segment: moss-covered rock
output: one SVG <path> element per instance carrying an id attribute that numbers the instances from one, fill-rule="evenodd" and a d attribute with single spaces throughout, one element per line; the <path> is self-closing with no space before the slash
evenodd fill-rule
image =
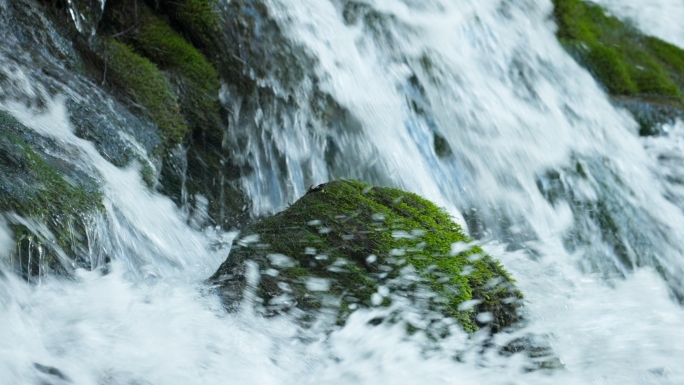
<path id="1" fill-rule="evenodd" d="M 677 69 L 670 64 L 669 55 L 656 55 L 648 41 L 655 41 L 676 51 L 677 48 L 655 38 L 646 38 L 631 26 L 611 16 L 606 15 L 600 7 L 581 0 L 556 0 L 554 13 L 559 27 L 557 34 L 561 42 L 572 50 L 606 88 L 613 94 L 652 94 L 667 97 L 682 98 L 681 84 L 676 84 Z M 667 52 L 675 58 L 680 54 L 660 48 L 659 52 Z"/>
<path id="2" fill-rule="evenodd" d="M 105 54 L 107 81 L 112 83 L 125 95 L 130 97 L 134 105 L 141 107 L 142 111 L 149 116 L 151 120 L 157 124 L 159 128 L 167 146 L 172 146 L 181 142 L 189 131 L 184 118 L 180 111 L 180 105 L 172 87 L 168 80 L 155 64 L 148 59 L 137 54 L 129 45 L 111 39 L 106 43 Z"/>
<path id="3" fill-rule="evenodd" d="M 177 8 L 177 15 L 178 20 L 182 21 L 184 25 L 191 26 L 191 29 L 197 33 L 210 34 L 217 32 L 221 20 L 219 15 L 218 2 L 217 0 L 185 0 L 180 7 Z"/>
<path id="4" fill-rule="evenodd" d="M 227 306 L 237 306 L 247 285 L 247 261 L 255 261 L 261 274 L 256 294 L 263 300 L 263 309 L 266 313 L 277 312 L 295 307 L 304 310 L 331 308 L 339 311 L 340 322 L 355 308 L 390 304 L 393 299 L 404 297 L 433 317 L 437 313 L 457 320 L 465 331 L 473 331 L 488 323 L 495 332 L 517 322 L 521 295 L 500 263 L 487 255 L 468 238 L 450 216 L 430 202 L 414 194 L 391 188 L 374 187 L 355 181 L 344 180 L 327 183 L 312 189 L 303 197 L 284 211 L 247 227 L 234 245 L 230 256 L 209 280 L 217 285 Z"/>
<path id="5" fill-rule="evenodd" d="M 601 7 L 583 0 L 554 0 L 554 15 L 558 25 L 557 36 L 566 49 L 574 56 L 581 65 L 585 66 L 613 97 L 631 98 L 638 103 L 618 103 L 634 114 L 640 124 L 642 134 L 652 134 L 656 125 L 670 121 L 673 114 L 658 114 L 664 105 L 684 112 L 684 50 L 656 38 L 644 35 L 628 24 L 606 14 Z M 654 111 L 644 113 L 644 105 L 653 105 Z M 633 106 L 639 106 L 639 110 L 633 110 Z"/>
<path id="6" fill-rule="evenodd" d="M 181 110 L 193 129 L 221 131 L 219 92 L 220 84 L 217 72 L 212 65 L 202 54 L 186 41 L 167 24 L 156 18 L 150 17 L 146 25 L 142 27 L 132 40 L 137 50 L 156 64 L 162 70 L 172 74 L 178 89 L 181 105 Z"/>
<path id="7" fill-rule="evenodd" d="M 176 98 L 175 105 L 182 118 L 177 120 L 186 126 L 182 149 L 166 145 L 163 154 L 163 164 L 160 168 L 160 182 L 154 187 L 191 211 L 200 195 L 208 199 L 209 223 L 228 227 L 235 226 L 237 219 L 247 216 L 243 209 L 246 205 L 243 194 L 237 190 L 235 180 L 239 177 L 231 160 L 231 154 L 225 150 L 225 128 L 228 124 L 219 98 L 220 78 L 214 63 L 222 63 L 218 55 L 230 57 L 223 46 L 219 47 L 222 35 L 218 31 L 221 19 L 216 0 L 193 0 L 136 2 L 132 0 L 109 1 L 101 26 L 101 33 L 114 36 L 118 43 L 130 48 L 134 54 L 149 61 L 165 79 L 171 94 Z M 181 141 L 166 141 L 172 145 Z"/>
<path id="8" fill-rule="evenodd" d="M 51 159 L 46 155 L 40 155 L 34 147 L 39 147 L 39 138 L 10 116 L 0 112 L 0 213 L 13 213 L 22 218 L 9 218 L 13 228 L 20 253 L 17 257 L 21 262 L 22 273 L 29 277 L 45 270 L 61 270 L 60 255 L 77 255 L 79 244 L 83 244 L 83 216 L 102 210 L 102 196 L 95 183 L 86 176 L 78 174 L 67 166 L 58 164 L 59 159 Z M 44 225 L 51 235 L 37 232 Z M 35 257 L 29 261 L 30 253 L 42 256 L 42 261 Z M 30 138 L 35 143 L 29 144 L 26 138 Z"/>
<path id="9" fill-rule="evenodd" d="M 221 14 L 219 8 L 218 0 L 161 0 L 157 2 L 159 10 L 165 12 L 182 30 L 186 31 L 194 44 L 205 46 L 211 46 L 220 30 L 222 22 Z"/>
<path id="10" fill-rule="evenodd" d="M 108 5 L 103 23 L 103 32 L 114 35 L 119 42 L 127 44 L 134 49 L 136 53 L 151 61 L 174 85 L 173 91 L 178 98 L 180 110 L 192 130 L 219 131 L 217 135 L 220 141 L 222 129 L 219 95 L 220 82 L 218 72 L 205 56 L 171 26 L 169 20 L 163 15 L 155 14 L 154 10 L 145 4 L 127 0 L 113 2 Z M 189 0 L 184 6 L 173 5 L 184 9 L 181 14 L 189 13 L 194 14 L 200 12 L 201 5 Z M 204 24 L 215 22 L 207 21 L 203 22 L 197 21 L 198 25 L 193 27 L 200 29 L 215 28 Z M 191 33 L 192 28 L 181 30 L 185 34 Z"/>

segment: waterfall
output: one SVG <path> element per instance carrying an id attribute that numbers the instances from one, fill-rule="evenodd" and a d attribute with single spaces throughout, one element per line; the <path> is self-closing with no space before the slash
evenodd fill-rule
<path id="1" fill-rule="evenodd" d="M 149 186 L 141 169 L 158 176 L 161 163 L 150 154 L 161 141 L 147 118 L 134 115 L 97 84 L 71 74 L 75 52 L 32 1 L 20 1 L 42 26 L 34 31 L 13 26 L 7 3 L 0 1 L 0 29 L 8 34 L 0 53 L 0 108 L 26 127 L 27 135 L 47 142 L 44 149 L 60 165 L 94 181 L 102 195 L 102 209 L 84 218 L 89 250 L 81 252 L 87 263 L 64 258 L 74 271 L 64 276 L 39 273 L 40 282 L 28 283 L 14 272 L 12 220 L 34 225 L 34 220 L 9 213 L 0 214 L 0 381 L 9 384 L 359 384 L 577 384 L 581 383 L 666 384 L 684 383 L 684 350 L 678 340 L 684 331 L 684 215 L 683 123 L 666 124 L 660 137 L 639 138 L 637 125 L 628 112 L 614 106 L 593 77 L 567 54 L 556 39 L 550 0 L 357 0 L 244 1 L 268 12 L 261 38 L 301 65 L 301 77 L 275 72 L 254 75 L 257 84 L 276 96 L 242 95 L 223 78 L 220 99 L 227 116 L 224 148 L 241 168 L 237 179 L 254 216 L 272 214 L 303 195 L 309 186 L 340 177 L 412 190 L 446 208 L 492 256 L 501 260 L 525 295 L 525 326 L 490 340 L 485 333 L 456 333 L 435 345 L 420 334 L 409 335 L 398 325 L 370 325 L 381 309 L 356 310 L 344 327 L 311 336 L 287 315 L 265 319 L 247 309 L 228 314 L 205 280 L 228 255 L 235 232 L 206 223 L 206 198 L 198 196 L 194 207 L 181 206 Z M 524 354 L 504 355 L 492 348 L 530 335 L 545 339 L 565 368 L 550 372 L 527 370 L 534 359 Z M 656 24 L 652 12 L 636 12 L 641 1 L 625 3 L 598 1 L 620 17 L 635 18 L 638 28 L 683 46 L 676 23 Z M 81 33 L 91 36 L 106 2 L 70 2 L 73 17 Z M 674 20 L 684 14 L 677 2 L 659 1 Z M 88 131 L 79 126 L 79 118 L 92 120 L 99 131 Z M 44 39 L 47 50 L 32 50 L 26 45 Z M 50 230 L 36 230 L 50 241 Z"/>
<path id="2" fill-rule="evenodd" d="M 454 205 L 465 213 L 472 233 L 535 249 L 534 243 L 549 244 L 559 237 L 570 251 L 586 249 L 582 263 L 589 271 L 621 274 L 635 266 L 648 265 L 664 271 L 678 296 L 681 291 L 681 243 L 683 239 L 681 210 L 666 198 L 667 182 L 658 176 L 658 168 L 635 135 L 635 124 L 625 113 L 612 107 L 592 78 L 565 54 L 553 35 L 553 28 L 546 20 L 550 12 L 549 3 L 524 1 L 503 4 L 498 1 L 454 4 L 444 1 L 423 2 L 379 1 L 370 6 L 352 2 L 303 2 L 293 5 L 273 1 L 271 7 L 285 33 L 319 59 L 315 70 L 324 90 L 330 93 L 362 123 L 364 136 L 373 146 L 356 150 L 364 163 L 376 158 L 384 181 L 421 194 L 447 207 Z M 443 158 L 428 147 L 440 136 L 453 153 Z M 601 234 L 601 223 L 614 222 L 615 234 Z M 637 228 L 629 221 L 647 221 L 650 228 Z M 345 176 L 364 177 L 346 168 Z"/>

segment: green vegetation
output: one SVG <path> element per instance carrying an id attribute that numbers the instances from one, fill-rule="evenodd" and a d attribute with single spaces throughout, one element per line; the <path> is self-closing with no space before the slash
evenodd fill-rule
<path id="1" fill-rule="evenodd" d="M 135 104 L 142 106 L 149 116 L 159 127 L 166 140 L 167 148 L 191 138 L 188 134 L 191 130 L 197 132 L 208 132 L 211 137 L 220 141 L 222 137 L 219 94 L 220 82 L 218 73 L 213 65 L 189 42 L 144 3 L 126 0 L 108 5 L 102 22 L 103 30 L 116 38 L 109 41 L 105 60 L 114 73 L 113 80 L 125 95 L 132 98 Z M 162 2 L 157 5 L 178 20 L 185 20 L 193 25 L 182 24 L 183 34 L 192 36 L 195 30 L 208 32 L 217 30 L 219 20 L 212 1 L 187 0 L 178 2 Z"/>
<path id="2" fill-rule="evenodd" d="M 684 116 L 684 50 L 654 37 L 645 36 L 630 25 L 606 14 L 601 7 L 582 0 L 553 0 L 555 7 L 554 14 L 558 27 L 557 35 L 560 41 L 579 63 L 587 68 L 612 96 L 615 103 L 631 112 L 640 126 L 640 135 L 649 135 L 658 134 L 659 125 Z"/>
<path id="3" fill-rule="evenodd" d="M 193 128 L 216 129 L 220 124 L 219 110 L 220 106 L 218 98 L 220 84 L 218 74 L 215 69 L 202 54 L 186 41 L 167 24 L 151 16 L 147 24 L 143 26 L 133 40 L 133 44 L 138 51 L 153 62 L 162 70 L 171 73 L 180 85 L 178 92 L 181 103 L 181 111 Z"/>
<path id="4" fill-rule="evenodd" d="M 236 31 L 226 25 L 225 11 L 219 7 L 239 7 L 240 1 L 219 5 L 219 0 L 158 0 L 156 11 L 163 12 L 170 21 L 170 25 L 206 57 L 224 78 L 231 78 L 235 76 L 235 62 L 242 64 L 233 51 L 235 47 L 230 44 L 226 44 L 227 40 Z M 239 32 L 244 38 L 248 39 L 241 30 Z M 242 15 L 247 15 L 251 11 L 244 11 Z M 231 19 L 231 23 L 235 23 L 236 19 Z"/>
<path id="5" fill-rule="evenodd" d="M 183 141 L 188 131 L 181 113 L 179 104 L 173 88 L 164 75 L 154 63 L 136 53 L 126 44 L 110 39 L 107 44 L 105 56 L 107 71 L 107 79 L 116 85 L 126 95 L 131 98 L 134 104 L 142 109 L 159 128 L 167 146 L 172 146 Z"/>
<path id="6" fill-rule="evenodd" d="M 245 260 L 255 261 L 263 272 L 257 293 L 264 301 L 266 312 L 283 310 L 283 296 L 289 296 L 299 309 L 315 309 L 328 306 L 331 302 L 339 301 L 341 322 L 357 306 L 373 306 L 372 296 L 383 286 L 400 296 L 412 298 L 413 302 L 428 301 L 427 308 L 457 320 L 466 331 L 478 330 L 477 314 L 488 312 L 494 317 L 490 325 L 495 332 L 518 321 L 517 309 L 522 294 L 513 287 L 513 281 L 498 262 L 487 255 L 477 246 L 468 245 L 471 241 L 446 213 L 430 202 L 414 194 L 391 188 L 380 188 L 353 181 L 334 181 L 313 189 L 285 211 L 251 225 L 242 232 L 242 239 L 236 242 L 229 258 L 210 279 L 220 287 L 228 306 L 233 306 L 246 286 Z M 311 288 L 311 282 L 327 282 L 329 288 L 321 292 Z M 458 308 L 468 300 L 477 300 L 478 304 L 471 309 Z M 383 298 L 382 305 L 389 305 L 392 296 Z M 452 245 L 463 245 L 462 250 L 452 251 Z M 258 241 L 248 242 L 254 234 L 258 235 Z M 427 300 L 427 291 L 436 294 Z"/>
<path id="7" fill-rule="evenodd" d="M 178 5 L 173 16 L 184 28 L 192 31 L 196 35 L 204 37 L 203 41 L 213 39 L 213 35 L 219 30 L 221 19 L 218 10 L 218 0 L 186 0 Z"/>
<path id="8" fill-rule="evenodd" d="M 588 46 L 590 51 L 586 52 L 585 60 L 591 64 L 591 68 L 599 81 L 612 93 L 626 95 L 630 95 L 638 93 L 637 85 L 631 80 L 627 66 L 616 50 L 598 44 L 593 44 Z"/>
<path id="9" fill-rule="evenodd" d="M 684 86 L 682 75 L 682 63 L 684 63 L 684 51 L 674 46 L 652 37 L 645 37 L 629 25 L 605 14 L 601 7 L 580 0 L 554 0 L 555 7 L 554 14 L 559 28 L 557 34 L 562 44 L 577 57 L 580 63 L 586 66 L 607 89 L 613 95 L 656 95 L 661 97 L 681 99 Z"/>
<path id="10" fill-rule="evenodd" d="M 684 79 L 680 79 L 684 73 L 684 51 L 678 47 L 653 37 L 645 37 L 645 43 L 649 49 L 657 58 L 666 63 L 675 71 L 680 82 Z"/>
<path id="11" fill-rule="evenodd" d="M 123 0 L 115 2 L 108 2 L 99 32 L 113 37 L 125 54 L 135 59 L 130 61 L 143 72 L 147 72 L 149 79 L 118 81 L 123 96 L 145 94 L 132 100 L 149 111 L 152 119 L 161 129 L 160 135 L 167 139 L 161 153 L 163 157 L 159 175 L 143 170 L 146 182 L 179 203 L 193 202 L 195 194 L 201 194 L 209 200 L 212 222 L 226 226 L 225 220 L 230 216 L 223 208 L 233 202 L 238 214 L 246 204 L 233 197 L 239 195 L 227 180 L 228 175 L 234 170 L 223 148 L 225 122 L 219 97 L 221 83 L 217 67 L 229 55 L 220 49 L 222 38 L 219 31 L 222 20 L 217 0 L 185 0 L 146 2 L 136 2 L 132 0 Z M 181 160 L 170 148 L 181 142 L 186 150 Z M 136 82 L 147 82 L 141 91 L 128 89 Z"/>
<path id="12" fill-rule="evenodd" d="M 12 132 L 8 127 L 21 125 L 16 120 L 0 112 L 0 167 L 2 171 L 2 178 L 16 177 L 22 179 L 23 183 L 0 183 L 0 210 L 7 211 L 13 211 L 21 215 L 34 216 L 47 216 L 53 211 L 62 214 L 78 215 L 98 206 L 95 202 L 101 201 L 100 193 L 95 191 L 87 191 L 74 185 L 74 182 L 65 180 L 60 173 L 39 155 L 21 138 Z"/>

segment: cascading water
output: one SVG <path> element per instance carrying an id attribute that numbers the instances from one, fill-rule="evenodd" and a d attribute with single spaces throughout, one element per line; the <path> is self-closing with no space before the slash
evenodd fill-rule
<path id="1" fill-rule="evenodd" d="M 486 335 L 457 333 L 440 344 L 440 350 L 428 349 L 420 334 L 408 337 L 400 326 L 369 326 L 381 309 L 357 310 L 343 328 L 302 341 L 297 326 L 286 317 L 262 319 L 245 309 L 239 314 L 226 314 L 215 295 L 203 282 L 227 256 L 233 235 L 212 227 L 200 231 L 170 200 L 148 189 L 139 175 L 140 164 L 156 167 L 144 154 L 156 139 L 134 130 L 124 135 L 138 163 L 120 169 L 89 141 L 77 137 L 67 105 L 75 102 L 102 112 L 103 121 L 145 125 L 124 114 L 92 85 L 74 78 L 55 85 L 34 69 L 38 58 L 21 54 L 21 39 L 0 49 L 1 77 L 15 88 L 0 91 L 0 106 L 34 132 L 55 142 L 61 160 L 97 180 L 104 195 L 104 211 L 90 219 L 91 269 L 76 269 L 73 277 L 43 276 L 40 284 L 31 286 L 3 266 L 0 270 L 0 384 L 168 384 L 413 383 L 570 384 L 587 383 L 674 384 L 684 382 L 684 350 L 677 341 L 684 329 L 684 311 L 673 297 L 684 297 L 684 227 L 681 154 L 682 122 L 664 127 L 665 136 L 640 140 L 629 114 L 614 108 L 592 78 L 563 51 L 553 34 L 550 2 L 540 0 L 451 2 L 446 0 L 298 1 L 267 0 L 263 2 L 287 42 L 314 60 L 303 81 L 288 85 L 299 105 L 311 105 L 311 79 L 339 105 L 340 125 L 312 126 L 314 110 L 303 108 L 286 121 L 272 104 L 256 107 L 252 122 L 238 119 L 244 101 L 226 89 L 221 98 L 233 113 L 229 130 L 243 129 L 245 148 L 232 148 L 253 171 L 240 179 L 256 213 L 271 213 L 306 192 L 307 185 L 346 176 L 404 188 L 422 194 L 463 218 L 473 235 L 513 273 L 526 297 L 527 324 L 520 330 L 495 337 L 499 344 L 530 334 L 546 337 L 565 368 L 551 372 L 526 372 L 531 360 L 524 353 L 506 357 L 485 346 Z M 10 260 L 14 246 L 4 219 L 0 224 L 0 256 Z M 262 79 L 277 92 L 287 93 L 275 79 Z"/>
<path id="2" fill-rule="evenodd" d="M 85 35 L 91 35 L 95 34 L 97 25 L 104 11 L 106 0 L 66 0 L 68 9 L 71 17 L 78 31 Z"/>

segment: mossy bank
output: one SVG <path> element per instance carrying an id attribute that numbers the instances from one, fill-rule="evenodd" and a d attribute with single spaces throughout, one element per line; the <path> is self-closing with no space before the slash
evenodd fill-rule
<path id="1" fill-rule="evenodd" d="M 228 113 L 219 100 L 221 84 L 219 73 L 222 63 L 220 57 L 231 56 L 220 44 L 220 29 L 224 22 L 216 0 L 149 1 L 113 0 L 107 2 L 97 34 L 89 48 L 95 56 L 102 55 L 102 60 L 95 64 L 95 77 L 104 79 L 103 83 L 131 109 L 148 118 L 157 125 L 162 143 L 152 155 L 163 160 L 158 179 L 149 184 L 181 205 L 194 205 L 197 194 L 207 198 L 211 223 L 228 227 L 236 225 L 237 218 L 245 216 L 241 209 L 247 204 L 232 183 L 237 174 L 231 153 L 225 150 Z M 224 68 L 222 76 L 230 79 Z"/>
<path id="2" fill-rule="evenodd" d="M 261 274 L 256 292 L 263 305 L 258 305 L 266 314 L 295 308 L 306 311 L 314 309 L 335 309 L 341 322 L 357 307 L 387 306 L 396 300 L 406 299 L 425 311 L 424 317 L 452 317 L 468 332 L 487 324 L 495 331 L 512 325 L 519 319 L 518 310 L 522 297 L 510 276 L 499 263 L 474 245 L 450 216 L 430 202 L 414 194 L 392 188 L 375 187 L 351 180 L 341 180 L 318 186 L 284 211 L 247 227 L 233 246 L 230 256 L 209 280 L 218 286 L 227 307 L 237 306 L 248 284 L 248 261 L 255 261 Z"/>
<path id="3" fill-rule="evenodd" d="M 612 97 L 614 102 L 632 112 L 640 126 L 640 134 L 645 135 L 656 134 L 658 125 L 670 122 L 675 118 L 684 116 L 684 50 L 657 38 L 645 35 L 628 23 L 621 21 L 605 12 L 601 7 L 586 1 L 578 0 L 554 0 L 554 14 L 558 27 L 557 35 L 561 43 L 576 60 L 588 70 Z"/>

